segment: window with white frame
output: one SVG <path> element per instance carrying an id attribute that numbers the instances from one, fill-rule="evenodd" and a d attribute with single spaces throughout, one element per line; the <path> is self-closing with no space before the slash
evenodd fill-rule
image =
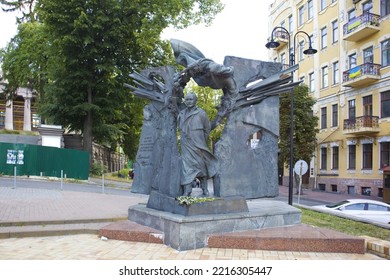
<path id="1" fill-rule="evenodd" d="M 321 49 L 323 49 L 327 47 L 327 27 L 323 27 L 320 32 L 321 36 Z"/>
<path id="2" fill-rule="evenodd" d="M 372 0 L 371 0 L 364 2 L 362 5 L 363 12 L 373 13 L 373 5 Z"/>
<path id="3" fill-rule="evenodd" d="M 312 19 L 314 14 L 313 9 L 313 0 L 309 0 L 308 3 L 308 20 Z"/>
<path id="4" fill-rule="evenodd" d="M 373 144 L 371 143 L 367 143 L 362 145 L 363 160 L 363 164 L 362 168 L 365 169 L 372 169 L 373 167 Z"/>
<path id="5" fill-rule="evenodd" d="M 321 159 L 320 165 L 320 169 L 322 170 L 326 170 L 327 168 L 327 148 L 325 147 L 321 147 L 320 151 L 321 153 L 320 159 Z"/>
<path id="6" fill-rule="evenodd" d="M 348 169 L 351 170 L 355 170 L 356 168 L 356 145 L 348 145 Z"/>
<path id="7" fill-rule="evenodd" d="M 333 79 L 333 84 L 335 84 L 339 83 L 339 79 L 340 79 L 339 75 L 340 75 L 339 67 L 339 63 L 337 60 L 335 63 L 334 61 L 332 65 Z"/>
<path id="8" fill-rule="evenodd" d="M 389 14 L 390 14 L 390 0 L 381 0 L 380 5 L 380 13 L 381 17 L 383 17 Z"/>
<path id="9" fill-rule="evenodd" d="M 337 20 L 336 20 L 332 22 L 332 43 L 334 43 L 338 42 L 339 33 L 338 22 Z"/>
<path id="10" fill-rule="evenodd" d="M 338 125 L 338 104 L 333 104 L 332 107 L 332 127 L 337 127 Z"/>
<path id="11" fill-rule="evenodd" d="M 325 9 L 327 6 L 327 1 L 325 0 L 320 0 L 320 9 L 321 11 Z"/>
<path id="12" fill-rule="evenodd" d="M 350 21 L 355 18 L 356 18 L 356 11 L 357 10 L 353 9 L 349 11 L 348 12 L 348 20 Z"/>
<path id="13" fill-rule="evenodd" d="M 292 16 L 291 14 L 288 18 L 288 30 L 291 34 L 293 31 L 293 22 L 292 19 L 293 21 Z"/>
<path id="14" fill-rule="evenodd" d="M 309 92 L 314 92 L 314 72 L 310 73 L 309 74 Z"/>
<path id="15" fill-rule="evenodd" d="M 389 66 L 390 64 L 390 39 L 388 39 L 382 42 L 381 43 L 381 66 L 384 67 Z"/>
<path id="16" fill-rule="evenodd" d="M 339 148 L 338 146 L 334 146 L 333 148 L 332 146 L 332 170 L 338 170 L 339 168 Z"/>
<path id="17" fill-rule="evenodd" d="M 363 50 L 363 55 L 364 63 L 374 63 L 373 51 L 373 47 L 372 46 Z"/>
<path id="18" fill-rule="evenodd" d="M 316 47 L 315 40 L 314 39 L 314 35 L 310 35 L 309 38 L 311 45 L 315 50 Z"/>
<path id="19" fill-rule="evenodd" d="M 304 52 L 303 54 L 304 48 L 304 41 L 300 41 L 299 44 L 299 59 L 301 62 L 304 58 Z"/>
<path id="20" fill-rule="evenodd" d="M 327 128 L 327 109 L 326 107 L 322 107 L 321 110 L 321 129 L 323 129 Z"/>
<path id="21" fill-rule="evenodd" d="M 322 88 L 324 88 L 328 87 L 328 66 L 325 66 L 321 68 L 321 74 Z"/>
<path id="22" fill-rule="evenodd" d="M 280 63 L 283 65 L 287 64 L 286 59 L 286 54 L 285 53 L 281 53 L 280 58 Z"/>
<path id="23" fill-rule="evenodd" d="M 386 91 L 381 93 L 381 118 L 385 118 L 390 117 L 390 91 Z"/>
<path id="24" fill-rule="evenodd" d="M 357 66 L 357 64 L 356 53 L 354 53 L 348 56 L 349 62 L 349 68 L 351 69 Z"/>
<path id="25" fill-rule="evenodd" d="M 390 142 L 381 142 L 380 145 L 380 168 L 386 168 L 384 167 L 390 166 Z"/>
<path id="26" fill-rule="evenodd" d="M 303 25 L 304 21 L 304 6 L 300 6 L 302 7 L 299 7 L 298 12 L 298 26 Z"/>

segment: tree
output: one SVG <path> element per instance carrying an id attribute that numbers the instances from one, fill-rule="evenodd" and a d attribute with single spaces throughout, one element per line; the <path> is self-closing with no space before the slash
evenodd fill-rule
<path id="1" fill-rule="evenodd" d="M 47 0 L 37 0 L 35 7 L 36 17 L 43 26 L 45 31 L 43 42 L 47 48 L 45 55 L 47 59 L 46 76 L 48 82 L 44 88 L 44 100 L 39 109 L 41 114 L 50 122 L 62 125 L 70 130 L 83 132 L 84 149 L 91 152 L 93 142 L 108 143 L 112 146 L 119 142 L 131 146 L 124 138 L 129 130 L 140 126 L 139 122 L 142 106 L 135 106 L 138 102 L 122 85 L 129 80 L 128 75 L 132 72 L 141 70 L 148 67 L 168 64 L 173 61 L 169 43 L 160 39 L 160 34 L 167 26 L 172 25 L 180 28 L 201 22 L 209 23 L 222 8 L 218 0 L 172 0 L 162 2 L 158 0 L 109 0 L 105 1 L 93 0 L 71 0 L 67 1 Z M 12 4 L 12 1 L 2 1 L 1 4 Z M 6 69 L 5 73 L 13 70 Z M 28 0 L 23 2 L 34 3 Z M 131 152 L 131 148 L 125 149 Z"/>
<path id="2" fill-rule="evenodd" d="M 293 163 L 300 159 L 310 162 L 316 146 L 316 135 L 318 132 L 317 124 L 319 118 L 313 115 L 312 108 L 316 101 L 308 95 L 308 87 L 305 85 L 300 85 L 295 88 L 294 93 L 294 134 L 293 138 L 294 142 L 294 148 Z M 290 154 L 290 93 L 285 93 L 281 95 L 280 102 L 280 130 L 279 153 L 279 166 L 283 166 L 289 162 Z"/>
<path id="3" fill-rule="evenodd" d="M 4 49 L 0 50 L 0 60 L 2 63 L 3 73 L 4 79 L 8 81 L 4 86 L 3 93 L 7 98 L 12 99 L 15 95 L 18 88 L 22 87 L 34 89 L 37 94 L 38 99 L 39 98 L 46 82 L 47 48 L 45 37 L 45 32 L 42 25 L 37 22 L 27 22 L 18 24 L 18 32 L 9 44 Z"/>

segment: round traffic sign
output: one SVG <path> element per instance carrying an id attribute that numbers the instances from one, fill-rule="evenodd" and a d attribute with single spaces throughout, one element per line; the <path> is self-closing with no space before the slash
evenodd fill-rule
<path id="1" fill-rule="evenodd" d="M 308 170 L 308 164 L 303 160 L 299 160 L 295 163 L 294 168 L 294 170 L 296 174 L 300 175 L 304 175 Z"/>

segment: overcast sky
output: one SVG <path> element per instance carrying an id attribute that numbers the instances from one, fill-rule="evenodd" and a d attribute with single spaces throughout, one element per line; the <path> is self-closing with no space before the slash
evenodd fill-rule
<path id="1" fill-rule="evenodd" d="M 217 15 L 213 23 L 210 27 L 200 26 L 194 26 L 182 31 L 167 30 L 162 36 L 165 39 L 179 39 L 190 43 L 200 50 L 206 57 L 214 60 L 219 63 L 222 63 L 225 56 L 230 55 L 246 58 L 264 60 L 268 60 L 268 52 L 265 46 L 268 36 L 268 8 L 272 0 L 221 0 L 225 5 L 224 11 Z M 4 47 L 16 33 L 15 14 L 0 12 L 0 48 Z"/>

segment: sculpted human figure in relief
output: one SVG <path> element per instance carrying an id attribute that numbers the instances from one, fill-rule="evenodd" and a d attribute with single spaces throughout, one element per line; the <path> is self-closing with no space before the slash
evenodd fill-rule
<path id="1" fill-rule="evenodd" d="M 208 148 L 207 143 L 208 136 L 210 132 L 210 123 L 204 110 L 196 106 L 197 98 L 194 93 L 188 93 L 185 97 L 185 102 L 186 108 L 179 113 L 177 122 L 180 132 L 181 156 L 182 160 L 181 177 L 180 181 L 184 196 L 190 196 L 192 191 L 192 183 L 197 177 L 200 181 L 200 184 L 204 195 L 208 197 L 209 193 L 207 183 L 207 179 L 214 177 L 217 171 L 217 160 Z"/>

